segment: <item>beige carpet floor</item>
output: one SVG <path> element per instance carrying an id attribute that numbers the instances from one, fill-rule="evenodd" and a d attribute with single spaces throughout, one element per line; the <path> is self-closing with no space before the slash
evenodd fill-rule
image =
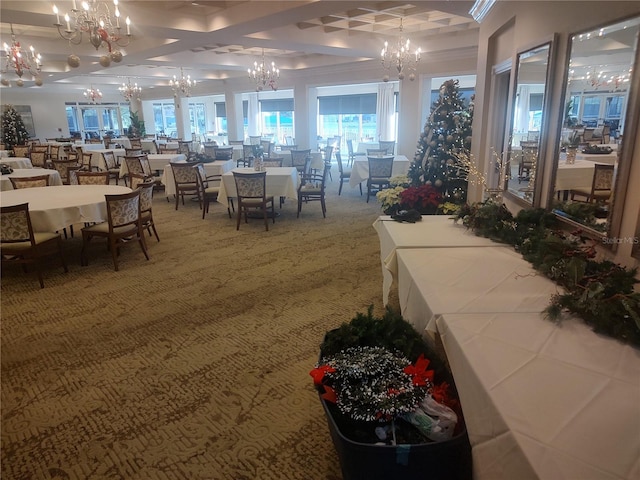
<path id="1" fill-rule="evenodd" d="M 373 304 L 375 313 L 382 313 L 379 243 L 372 225 L 381 207 L 346 184 L 339 198 L 336 166 L 329 186 L 327 218 L 323 220 L 319 203 L 305 204 L 298 220 L 294 202 L 288 201 L 268 233 L 261 220 L 251 220 L 237 231 L 222 205 L 214 205 L 204 221 L 195 201 L 175 209 L 159 191 L 154 200 L 154 213 L 161 241 L 148 240 L 150 258 L 148 262 L 135 244 L 122 250 L 119 272 L 115 272 L 105 245 L 97 241 L 90 251 L 88 267 L 80 267 L 78 236 L 63 243 L 70 270 L 66 275 L 54 262 L 45 267 L 45 289 L 40 290 L 36 277 L 12 266 L 3 269 L 1 292 L 1 348 L 2 479 L 143 479 L 261 479 L 339 480 L 342 476 L 319 401 L 308 372 L 313 368 L 323 334 Z"/>

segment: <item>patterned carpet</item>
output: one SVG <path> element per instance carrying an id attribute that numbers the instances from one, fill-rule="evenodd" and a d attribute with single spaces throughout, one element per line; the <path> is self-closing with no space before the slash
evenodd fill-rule
<path id="1" fill-rule="evenodd" d="M 154 200 L 154 215 L 161 241 L 148 240 L 150 261 L 146 261 L 136 244 L 122 250 L 119 272 L 115 272 L 105 245 L 97 241 L 89 253 L 89 267 L 80 267 L 80 241 L 77 237 L 64 242 L 70 270 L 66 275 L 54 262 L 44 268 L 45 289 L 40 290 L 35 275 L 13 267 L 2 269 L 2 323 L 1 348 L 2 479 L 112 479 L 337 480 L 342 477 L 321 406 L 308 373 L 316 361 L 323 334 L 373 304 L 375 313 L 382 313 L 379 242 L 372 225 L 381 208 L 346 185 L 338 198 L 338 180 L 329 183 L 327 219 L 323 219 L 318 202 L 304 205 L 300 219 L 296 219 L 296 205 L 289 200 L 267 233 L 261 220 L 250 220 L 237 231 L 222 205 L 213 205 L 205 221 L 195 201 L 176 210 L 159 191 Z"/>

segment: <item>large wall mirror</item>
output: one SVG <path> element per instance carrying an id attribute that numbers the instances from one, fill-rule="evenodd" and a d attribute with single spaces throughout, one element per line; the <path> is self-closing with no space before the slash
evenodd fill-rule
<path id="1" fill-rule="evenodd" d="M 549 71 L 549 64 L 551 49 L 550 42 L 518 54 L 516 77 L 514 88 L 515 97 L 512 104 L 512 116 L 509 130 L 508 161 L 508 169 L 505 181 L 505 187 L 508 192 L 530 204 L 533 203 L 537 171 L 542 152 L 545 102 Z"/>
<path id="2" fill-rule="evenodd" d="M 630 19 L 572 36 L 564 102 L 564 108 L 552 203 L 553 210 L 563 217 L 579 223 L 596 235 L 607 235 L 610 228 L 614 199 L 621 191 L 617 179 L 623 160 L 630 159 L 630 155 L 622 155 L 626 145 L 630 147 L 630 139 L 624 139 L 625 126 L 629 123 L 631 109 L 635 108 L 630 101 L 632 78 L 638 40 L 640 17 Z"/>

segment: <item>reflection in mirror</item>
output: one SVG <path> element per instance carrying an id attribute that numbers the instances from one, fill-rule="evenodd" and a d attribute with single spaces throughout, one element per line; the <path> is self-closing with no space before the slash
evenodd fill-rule
<path id="1" fill-rule="evenodd" d="M 629 89 L 633 66 L 640 22 L 640 16 L 625 21 L 573 36 L 571 46 L 560 149 L 555 181 L 555 200 L 553 206 L 555 212 L 580 223 L 597 233 L 604 234 L 608 232 L 610 211 L 615 193 L 614 189 L 620 154 L 624 141 L 622 134 L 628 109 Z"/>
<path id="2" fill-rule="evenodd" d="M 546 44 L 522 53 L 518 55 L 516 84 L 514 89 L 515 97 L 509 147 L 509 173 L 506 187 L 508 191 L 532 204 L 538 162 L 543 121 L 543 108 L 545 101 L 545 94 L 548 71 L 550 44 Z"/>

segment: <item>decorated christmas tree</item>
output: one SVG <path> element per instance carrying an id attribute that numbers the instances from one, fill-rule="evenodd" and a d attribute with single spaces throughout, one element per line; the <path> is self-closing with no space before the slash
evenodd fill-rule
<path id="1" fill-rule="evenodd" d="M 7 150 L 11 150 L 16 145 L 25 145 L 29 138 L 29 134 L 20 114 L 15 109 L 12 105 L 7 105 L 2 115 L 2 140 Z"/>
<path id="2" fill-rule="evenodd" d="M 408 173 L 411 184 L 415 186 L 425 184 L 434 186 L 442 196 L 443 201 L 460 204 L 466 202 L 467 190 L 466 176 L 462 171 L 456 155 L 462 154 L 469 154 L 471 142 L 471 132 L 473 116 L 473 96 L 470 105 L 466 107 L 460 95 L 459 82 L 452 79 L 444 82 L 440 88 L 438 100 L 433 103 L 431 112 L 418 141 L 417 150 Z"/>

